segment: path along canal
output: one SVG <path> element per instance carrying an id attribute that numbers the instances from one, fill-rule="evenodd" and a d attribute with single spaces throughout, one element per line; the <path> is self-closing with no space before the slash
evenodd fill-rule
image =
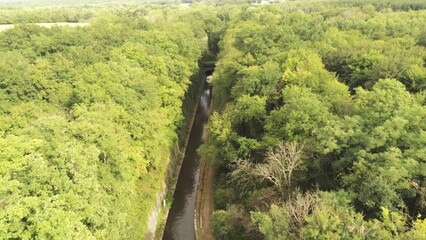
<path id="1" fill-rule="evenodd" d="M 197 153 L 197 149 L 203 144 L 205 136 L 205 125 L 208 120 L 210 112 L 209 108 L 211 100 L 211 96 L 212 88 L 209 84 L 205 84 L 200 99 L 192 127 L 188 143 L 178 179 L 174 194 L 173 201 L 167 219 L 163 236 L 163 240 L 195 240 L 194 214 L 196 197 L 200 171 L 200 157 Z"/>

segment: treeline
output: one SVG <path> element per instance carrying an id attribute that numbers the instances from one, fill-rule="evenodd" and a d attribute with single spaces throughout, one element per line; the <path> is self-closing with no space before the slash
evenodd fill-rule
<path id="1" fill-rule="evenodd" d="M 40 23 L 72 22 L 89 22 L 103 14 L 108 13 L 120 16 L 131 17 L 142 17 L 148 14 L 150 15 L 154 12 L 162 11 L 163 6 L 159 5 L 147 6 L 149 5 L 137 5 L 124 1 L 120 4 L 108 4 L 104 0 L 105 4 L 98 4 L 79 6 L 71 6 L 53 5 L 54 7 L 50 5 L 42 5 L 39 7 L 32 7 L 25 5 L 13 8 L 4 8 L 0 3 L 0 24 L 17 24 Z"/>
<path id="2" fill-rule="evenodd" d="M 172 4 L 181 3 L 181 0 L 2 0 L 0 3 L 0 7 L 6 9 L 36 8 L 45 7 L 71 7 L 94 6 L 107 5 L 112 6 L 134 4 Z"/>
<path id="3" fill-rule="evenodd" d="M 102 13 L 87 27 L 56 27 L 48 29 L 33 25 L 19 25 L 0 34 L 0 239 L 142 239 L 146 237 L 148 216 L 156 200 L 157 193 L 163 188 L 173 147 L 177 140 L 179 126 L 182 122 L 182 102 L 192 75 L 198 73 L 198 60 L 207 47 L 206 32 L 214 32 L 214 24 L 221 21 L 200 10 L 183 11 L 178 9 L 157 9 L 134 12 L 126 9 L 116 14 Z"/>
<path id="4" fill-rule="evenodd" d="M 395 11 L 401 11 L 418 10 L 425 9 L 426 7 L 426 2 L 425 2 L 421 0 L 382 0 L 378 1 L 372 0 L 360 0 L 356 1 L 350 0 L 334 0 L 330 1 L 326 1 L 326 4 L 330 4 L 334 6 L 354 7 L 367 5 L 369 4 L 374 5 L 377 10 L 383 10 L 389 8 Z"/>
<path id="5" fill-rule="evenodd" d="M 426 180 L 426 100 L 424 92 L 426 85 L 426 64 L 425 33 L 426 11 L 377 11 L 377 5 L 364 5 L 341 7 L 341 1 L 328 3 L 309 12 L 294 8 L 291 4 L 235 8 L 230 24 L 219 44 L 220 52 L 213 79 L 214 112 L 208 126 L 208 142 L 200 151 L 213 161 L 216 168 L 214 199 L 216 209 L 211 219 L 215 239 L 426 239 Z"/>
<path id="6" fill-rule="evenodd" d="M 0 9 L 0 24 L 32 23 L 57 22 L 86 22 L 99 14 L 96 14 L 97 10 L 93 8 L 84 8 L 56 8 L 48 10 L 44 9 L 19 9 L 21 10 L 13 9 Z"/>
<path id="7" fill-rule="evenodd" d="M 39 23 L 74 22 L 89 22 L 103 14 L 108 13 L 120 16 L 131 17 L 142 17 L 148 15 L 152 16 L 174 9 L 180 9 L 182 10 L 188 6 L 181 5 L 184 3 L 193 3 L 191 10 L 195 10 L 199 16 L 201 21 L 216 21 L 211 19 L 217 18 L 214 14 L 211 16 L 207 16 L 204 11 L 217 11 L 211 7 L 216 4 L 216 0 L 209 2 L 188 2 L 177 0 L 124 0 L 120 1 L 110 0 L 94 0 L 93 2 L 68 0 L 58 1 L 52 1 L 43 0 L 39 1 L 29 1 L 14 3 L 7 3 L 0 2 L 0 24 L 16 24 Z M 226 10 L 222 10 L 220 14 L 228 14 Z M 220 25 L 216 24 L 219 27 L 225 27 Z"/>
<path id="8" fill-rule="evenodd" d="M 136 16 L 140 16 L 148 13 L 148 9 L 161 9 L 167 6 L 171 6 L 175 7 L 184 2 L 177 0 L 96 0 L 89 1 L 85 0 L 75 1 L 77 0 L 27 0 L 29 1 L 4 2 L 0 2 L 0 24 L 33 23 L 75 22 L 90 22 L 90 20 L 97 17 L 102 13 L 110 12 L 117 15 L 132 14 Z"/>

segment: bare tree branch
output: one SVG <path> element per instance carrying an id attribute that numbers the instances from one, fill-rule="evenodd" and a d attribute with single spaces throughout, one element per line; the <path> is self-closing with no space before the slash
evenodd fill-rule
<path id="1" fill-rule="evenodd" d="M 286 202 L 283 206 L 285 210 L 291 219 L 291 223 L 292 227 L 295 232 L 299 232 L 299 231 L 303 226 L 305 224 L 306 218 L 314 209 L 316 205 L 318 198 L 318 192 L 311 192 L 301 193 L 298 190 L 295 198 L 291 200 Z"/>
<path id="2" fill-rule="evenodd" d="M 236 158 L 230 165 L 233 170 L 232 172 L 228 174 L 229 180 L 228 182 L 237 186 L 240 192 L 240 194 L 244 194 L 248 192 L 249 191 L 254 189 L 256 185 L 256 180 L 257 176 L 254 172 L 255 168 L 254 169 L 254 164 L 247 160 L 237 159 Z"/>
<path id="3" fill-rule="evenodd" d="M 291 188 L 291 184 L 292 178 L 294 171 L 299 169 L 302 163 L 303 157 L 303 152 L 304 144 L 301 145 L 295 142 L 290 143 L 282 142 L 274 149 L 269 150 L 266 155 L 266 163 L 257 165 L 255 170 L 255 174 L 271 182 L 276 188 L 279 193 L 283 196 Z"/>

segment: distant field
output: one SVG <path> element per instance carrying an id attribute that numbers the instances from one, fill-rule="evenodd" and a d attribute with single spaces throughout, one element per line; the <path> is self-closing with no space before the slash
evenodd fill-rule
<path id="1" fill-rule="evenodd" d="M 145 4 L 150 3 L 165 4 L 169 4 L 178 3 L 181 1 L 169 0 L 0 0 L 0 8 L 5 8 L 10 9 L 26 7 L 51 7 L 74 6 L 91 5 L 106 4 Z"/>
<path id="2" fill-rule="evenodd" d="M 68 26 L 72 27 L 83 26 L 87 26 L 90 24 L 88 23 L 71 23 L 63 22 L 60 22 L 56 23 L 34 23 L 37 25 L 43 27 L 49 28 L 55 26 Z M 14 27 L 14 24 L 3 24 L 1 25 L 0 26 L 0 32 Z"/>

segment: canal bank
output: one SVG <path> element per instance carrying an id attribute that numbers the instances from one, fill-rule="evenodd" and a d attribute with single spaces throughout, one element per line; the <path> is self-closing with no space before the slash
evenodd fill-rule
<path id="1" fill-rule="evenodd" d="M 208 161 L 212 161 L 207 154 L 201 158 L 201 164 L 200 168 L 199 181 L 196 198 L 195 218 L 194 221 L 195 228 L 196 240 L 213 240 L 213 236 L 211 226 L 211 216 L 213 212 L 214 207 L 213 202 L 213 190 L 214 170 L 214 166 Z M 209 112 L 212 113 L 213 111 L 213 95 L 212 97 Z M 205 138 L 205 142 L 209 142 L 209 135 L 207 134 Z"/>
<path id="2" fill-rule="evenodd" d="M 211 86 L 207 84 L 205 84 L 202 92 L 192 127 L 188 143 L 176 186 L 173 197 L 173 201 L 167 219 L 164 232 L 163 239 L 170 240 L 191 240 L 195 239 L 195 234 L 194 217 L 196 197 L 197 193 L 200 170 L 200 157 L 197 152 L 197 150 L 205 140 L 205 125 L 208 120 L 210 112 Z"/>
<path id="3" fill-rule="evenodd" d="M 148 220 L 148 234 L 146 235 L 146 239 L 151 240 L 158 240 L 163 238 L 164 229 L 173 198 L 173 194 L 177 185 L 177 181 L 183 162 L 184 154 L 188 144 L 190 135 L 201 95 L 203 90 L 206 70 L 207 71 L 212 68 L 214 61 L 211 61 L 211 58 L 207 52 L 200 60 L 198 73 L 191 78 L 191 82 L 185 95 L 185 99 L 183 103 L 182 109 L 185 119 L 179 129 L 179 137 L 170 150 L 171 155 L 170 158 L 167 175 L 165 178 L 165 184 L 163 190 L 158 193 L 156 197 L 156 202 L 151 211 Z"/>

